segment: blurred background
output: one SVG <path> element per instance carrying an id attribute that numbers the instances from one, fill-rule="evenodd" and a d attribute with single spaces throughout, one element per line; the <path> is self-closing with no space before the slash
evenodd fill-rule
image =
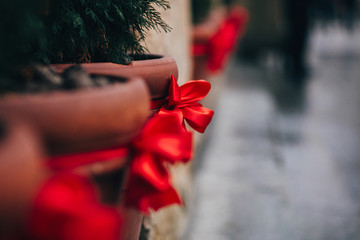
<path id="1" fill-rule="evenodd" d="M 359 0 L 281 0 L 267 1 L 234 1 L 249 10 L 249 19 L 246 32 L 239 40 L 237 48 L 224 73 L 226 82 L 219 96 L 215 111 L 216 115 L 207 140 L 198 156 L 195 169 L 196 195 L 187 239 L 240 239 L 245 240 L 314 239 L 360 239 L 360 112 L 360 45 Z"/>

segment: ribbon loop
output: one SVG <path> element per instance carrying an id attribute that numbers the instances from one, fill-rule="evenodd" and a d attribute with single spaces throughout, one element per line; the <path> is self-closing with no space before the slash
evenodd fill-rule
<path id="1" fill-rule="evenodd" d="M 190 102 L 190 103 L 197 102 L 201 100 L 206 97 L 206 96 L 209 92 L 211 88 L 211 87 L 210 83 L 204 80 L 193 80 L 186 83 L 180 87 L 181 93 L 181 102 L 182 104 Z"/>

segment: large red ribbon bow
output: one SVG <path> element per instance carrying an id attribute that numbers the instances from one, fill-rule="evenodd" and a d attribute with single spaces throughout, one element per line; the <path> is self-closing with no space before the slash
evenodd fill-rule
<path id="1" fill-rule="evenodd" d="M 91 183 L 86 178 L 68 173 L 60 173 L 53 177 L 44 184 L 37 195 L 32 211 L 30 215 L 29 224 L 30 239 L 45 240 L 77 240 L 81 239 L 94 240 L 102 239 L 105 240 L 114 240 L 119 238 L 121 222 L 120 216 L 115 209 L 103 206 L 97 201 L 96 193 Z"/>
<path id="2" fill-rule="evenodd" d="M 180 123 L 179 115 L 174 114 L 170 114 L 165 116 L 156 116 L 149 120 L 138 139 L 134 140 L 134 146 L 136 151 L 136 155 L 131 164 L 129 176 L 125 193 L 125 203 L 136 208 L 147 214 L 150 208 L 155 210 L 168 205 L 176 203 L 180 204 L 181 200 L 176 191 L 172 186 L 170 176 L 166 164 L 173 164 L 177 162 L 187 162 L 192 156 L 192 134 L 184 129 Z"/>
<path id="3" fill-rule="evenodd" d="M 203 133 L 211 121 L 214 113 L 211 109 L 206 108 L 201 105 L 198 101 L 202 100 L 208 93 L 211 87 L 210 83 L 204 80 L 195 80 L 189 81 L 180 87 L 179 86 L 174 76 L 172 76 L 169 88 L 169 97 L 167 102 L 163 105 L 158 113 L 160 115 L 165 115 L 170 113 L 175 114 L 181 119 L 185 119 L 190 126 L 197 131 Z"/>

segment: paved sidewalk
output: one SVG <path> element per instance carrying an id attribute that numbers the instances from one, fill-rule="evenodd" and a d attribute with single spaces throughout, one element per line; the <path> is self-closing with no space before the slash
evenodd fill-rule
<path id="1" fill-rule="evenodd" d="M 209 141 L 206 146 L 196 174 L 196 197 L 187 239 L 192 240 L 330 240 L 356 240 L 360 238 L 360 29 L 349 34 L 337 26 L 325 30 L 317 29 L 312 36 L 309 60 L 312 70 L 303 92 L 287 84 L 289 81 L 271 59 L 264 65 L 250 65 L 240 64 L 230 69 L 227 84 L 218 102 Z"/>

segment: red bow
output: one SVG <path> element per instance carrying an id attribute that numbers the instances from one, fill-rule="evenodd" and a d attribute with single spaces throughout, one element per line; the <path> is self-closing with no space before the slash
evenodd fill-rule
<path id="1" fill-rule="evenodd" d="M 172 76 L 169 89 L 169 98 L 167 102 L 160 110 L 158 114 L 161 115 L 165 115 L 170 113 L 178 115 L 182 122 L 185 118 L 189 125 L 197 131 L 203 133 L 211 121 L 214 113 L 211 109 L 206 108 L 201 105 L 198 101 L 202 100 L 208 93 L 211 87 L 210 83 L 204 80 L 193 80 L 186 83 L 180 87 L 179 86 L 174 76 Z"/>
<path id="2" fill-rule="evenodd" d="M 214 73 L 222 69 L 226 63 L 226 62 L 238 39 L 244 34 L 249 15 L 248 11 L 243 7 L 237 6 L 239 7 L 234 7 L 230 13 L 230 15 L 224 22 L 216 33 L 210 38 L 208 43 L 204 44 L 195 44 L 193 49 L 193 53 L 195 56 L 199 55 L 208 54 L 208 61 L 207 65 L 209 70 Z"/>
<path id="3" fill-rule="evenodd" d="M 180 122 L 179 116 L 175 114 L 170 114 L 165 116 L 156 116 L 149 120 L 147 124 L 144 128 L 139 138 L 134 141 L 134 146 L 136 150 L 136 154 L 131 165 L 125 198 L 125 204 L 138 208 L 142 212 L 147 213 L 150 208 L 156 210 L 167 205 L 181 202 L 180 198 L 171 184 L 169 174 L 165 164 L 173 164 L 177 162 L 187 162 L 192 156 L 192 134 L 184 130 Z"/>
<path id="4" fill-rule="evenodd" d="M 246 24 L 248 19 L 248 12 L 245 8 L 241 7 L 235 7 L 230 13 L 230 17 L 226 19 L 224 23 L 217 33 L 209 40 L 208 48 L 209 54 L 208 67 L 211 72 L 216 72 L 222 69 L 226 62 L 231 52 L 236 44 L 239 37 L 244 33 Z"/>
<path id="5" fill-rule="evenodd" d="M 211 72 L 216 72 L 223 68 L 226 62 L 238 39 L 245 31 L 245 27 L 249 16 L 248 12 L 245 8 L 241 7 L 235 7 L 230 13 L 230 18 L 226 19 L 224 24 L 214 36 L 210 39 L 209 44 L 209 56 L 208 67 Z"/>
<path id="6" fill-rule="evenodd" d="M 96 194 L 90 182 L 85 178 L 68 173 L 61 173 L 50 179 L 44 184 L 36 198 L 29 221 L 29 230 L 32 239 L 45 240 L 77 240 L 81 239 L 96 240 L 100 239 L 109 240 L 114 240 L 119 238 L 121 221 L 119 214 L 113 209 L 100 205 L 97 201 Z"/>

